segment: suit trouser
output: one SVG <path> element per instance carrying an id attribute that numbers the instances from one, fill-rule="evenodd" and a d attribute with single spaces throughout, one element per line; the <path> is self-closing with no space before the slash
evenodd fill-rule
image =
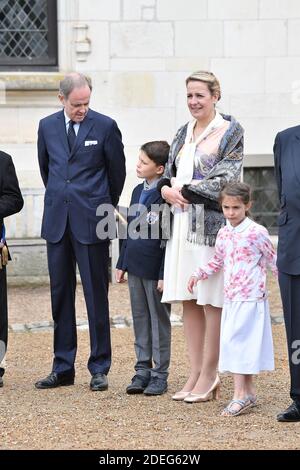
<path id="1" fill-rule="evenodd" d="M 76 267 L 77 262 L 81 278 L 87 310 L 88 318 L 91 350 L 88 362 L 88 368 L 91 374 L 102 373 L 107 374 L 111 364 L 111 349 L 108 298 L 108 275 L 109 253 L 109 241 L 96 244 L 86 245 L 79 242 L 75 239 L 68 225 L 62 239 L 57 243 L 47 243 L 48 264 L 50 280 L 52 311 L 54 326 L 54 352 L 53 371 L 59 373 L 74 372 L 74 365 L 77 347 L 77 339 L 75 311 Z"/>
<path id="2" fill-rule="evenodd" d="M 155 376 L 165 379 L 168 377 L 168 370 L 170 362 L 171 342 L 171 327 L 170 318 L 171 304 L 161 303 L 162 294 L 157 289 L 157 281 L 140 278 L 128 273 L 128 280 L 133 320 L 133 325 L 135 337 L 135 349 L 137 361 L 135 367 L 136 372 L 144 377 Z M 154 363 L 153 368 L 152 359 Z"/>
<path id="3" fill-rule="evenodd" d="M 7 296 L 7 292 L 6 269 L 5 265 L 0 271 L 0 343 L 0 376 L 3 376 L 4 372 L 4 365 L 1 363 L 4 358 L 7 347 L 8 335 L 8 319 Z"/>
<path id="4" fill-rule="evenodd" d="M 293 400 L 300 404 L 300 275 L 290 275 L 279 271 L 279 283 L 283 305 L 285 325 L 286 329 L 287 343 L 291 382 L 290 395 Z"/>

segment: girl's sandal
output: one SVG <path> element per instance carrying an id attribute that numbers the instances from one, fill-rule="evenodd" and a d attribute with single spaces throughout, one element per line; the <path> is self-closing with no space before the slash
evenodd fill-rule
<path id="1" fill-rule="evenodd" d="M 252 404 L 253 407 L 257 406 L 257 396 L 255 395 L 249 394 L 247 398 L 249 399 Z"/>
<path id="2" fill-rule="evenodd" d="M 256 397 L 252 396 L 247 396 L 243 399 L 239 399 L 241 400 L 234 399 L 230 401 L 226 408 L 225 407 L 221 414 L 223 416 L 237 416 L 241 414 L 246 411 L 246 410 L 255 406 L 256 404 Z M 238 405 L 238 408 L 235 408 L 234 405 Z"/>

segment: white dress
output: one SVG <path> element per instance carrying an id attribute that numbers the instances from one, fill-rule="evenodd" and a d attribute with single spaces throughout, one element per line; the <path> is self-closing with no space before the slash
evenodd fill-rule
<path id="1" fill-rule="evenodd" d="M 221 337 L 219 363 L 219 371 L 241 374 L 257 374 L 261 371 L 274 370 L 274 360 L 272 334 L 268 299 L 257 301 L 240 301 L 225 302 L 224 305 L 221 318 Z"/>
<path id="2" fill-rule="evenodd" d="M 207 263 L 215 253 L 214 247 L 187 242 L 188 226 L 188 212 L 175 208 L 172 230 L 172 238 L 167 242 L 165 258 L 164 275 L 164 288 L 162 302 L 172 303 L 195 299 L 199 305 L 210 305 L 221 308 L 223 304 L 223 272 L 215 273 L 206 283 L 199 283 L 193 294 L 189 293 L 187 289 L 188 280 L 197 267 Z M 176 158 L 177 176 L 171 180 L 176 180 L 175 186 L 179 183 L 183 183 L 189 172 L 192 179 L 191 184 L 196 184 L 207 175 L 217 162 L 219 145 L 222 138 L 229 126 L 229 122 L 224 120 L 217 112 L 216 117 L 189 150 L 187 143 L 192 132 L 193 121 L 187 131 L 186 141 Z M 182 159 L 184 165 L 180 165 Z M 186 152 L 190 153 L 189 157 Z M 192 168 L 188 168 L 190 164 Z"/>
<path id="3" fill-rule="evenodd" d="M 266 277 L 267 265 L 272 271 L 277 276 L 276 259 L 275 252 L 266 229 L 248 218 L 237 226 L 233 228 L 227 221 L 227 226 L 221 229 L 218 234 L 215 249 L 215 254 L 212 260 L 205 266 L 201 266 L 195 273 L 198 278 L 203 280 L 199 282 L 205 285 L 207 277 L 223 268 L 224 272 L 224 305 L 221 320 L 221 333 L 219 367 L 220 372 L 228 371 L 233 373 L 246 374 L 256 374 L 263 370 L 274 370 L 273 344 L 269 309 L 266 291 Z"/>
<path id="4" fill-rule="evenodd" d="M 204 305 L 208 304 L 221 308 L 223 304 L 223 273 L 219 272 L 213 275 L 204 283 L 199 282 L 193 294 L 189 293 L 187 286 L 189 278 L 199 265 L 205 265 L 214 255 L 215 251 L 214 247 L 196 244 L 187 241 L 188 225 L 188 211 L 183 212 L 177 209 L 174 214 L 172 233 L 172 238 L 167 242 L 165 258 L 164 277 L 164 288 L 162 302 L 166 302 L 173 303 L 188 300 L 196 299 L 199 305 Z"/>

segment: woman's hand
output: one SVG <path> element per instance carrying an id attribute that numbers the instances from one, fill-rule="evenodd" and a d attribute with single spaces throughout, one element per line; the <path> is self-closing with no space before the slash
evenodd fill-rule
<path id="1" fill-rule="evenodd" d="M 187 203 L 189 205 L 189 201 L 184 198 L 181 193 L 181 189 L 174 187 L 172 188 L 167 186 L 163 186 L 161 192 L 163 198 L 170 204 L 176 207 L 177 208 L 184 209 Z"/>
<path id="2" fill-rule="evenodd" d="M 199 280 L 197 277 L 193 276 L 191 276 L 188 282 L 188 286 L 187 287 L 189 292 L 192 293 L 193 293 L 193 290 Z"/>

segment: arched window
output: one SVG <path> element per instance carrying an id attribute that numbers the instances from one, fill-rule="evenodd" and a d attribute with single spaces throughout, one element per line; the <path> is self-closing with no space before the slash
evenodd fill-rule
<path id="1" fill-rule="evenodd" d="M 40 70 L 51 68 L 56 69 L 58 64 L 57 57 L 57 9 L 56 0 L 0 0 L 0 69 L 5 70 L 33 70 L 37 68 Z"/>

